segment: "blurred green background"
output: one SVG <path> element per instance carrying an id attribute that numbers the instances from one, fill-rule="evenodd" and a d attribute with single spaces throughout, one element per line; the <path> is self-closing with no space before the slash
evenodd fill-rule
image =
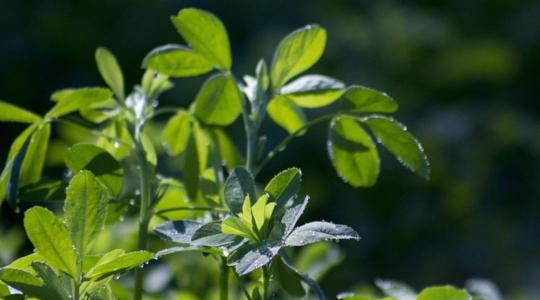
<path id="1" fill-rule="evenodd" d="M 187 5 L 214 11 L 227 26 L 234 56 L 233 68 L 236 75 L 252 73 L 259 56 L 270 60 L 278 41 L 290 31 L 309 23 L 318 23 L 328 29 L 328 44 L 323 58 L 311 71 L 343 79 L 348 84 L 359 84 L 385 91 L 396 99 L 401 106 L 397 116 L 422 142 L 432 164 L 432 180 L 426 182 L 404 169 L 384 149 L 381 176 L 377 185 L 370 189 L 353 189 L 337 177 L 327 157 L 325 139 L 328 127 L 321 125 L 293 144 L 260 175 L 263 182 L 276 172 L 292 165 L 300 167 L 304 174 L 303 191 L 311 195 L 312 201 L 303 220 L 324 219 L 350 225 L 364 238 L 358 243 L 340 243 L 346 255 L 345 262 L 332 270 L 321 283 L 329 295 L 381 278 L 402 279 L 417 288 L 431 284 L 449 283 L 461 286 L 467 278 L 482 277 L 495 280 L 506 295 L 526 293 L 533 299 L 540 299 L 540 102 L 537 95 L 540 82 L 540 1 L 466 0 L 424 1 L 286 0 L 263 1 L 217 0 L 212 1 L 134 0 L 129 1 L 1 0 L 0 5 L 0 98 L 40 113 L 52 107 L 48 97 L 54 90 L 71 86 L 102 85 L 94 63 L 94 51 L 99 46 L 106 46 L 116 54 L 123 68 L 128 86 L 137 83 L 142 73 L 139 62 L 153 47 L 167 43 L 182 43 L 168 18 Z M 21 218 L 2 205 L 0 223 L 0 262 L 5 263 L 28 250 L 22 231 Z M 175 80 L 176 87 L 161 98 L 162 105 L 188 106 L 205 77 Z M 4 163 L 10 143 L 24 127 L 3 122 L 0 127 L 0 165 Z M 286 134 L 269 122 L 263 127 L 272 146 Z M 241 142 L 241 126 L 232 126 L 231 134 Z"/>

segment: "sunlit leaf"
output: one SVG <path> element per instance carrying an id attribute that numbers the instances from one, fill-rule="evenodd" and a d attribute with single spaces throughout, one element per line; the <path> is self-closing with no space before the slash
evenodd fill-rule
<path id="1" fill-rule="evenodd" d="M 349 239 L 356 240 L 360 239 L 357 232 L 348 226 L 318 221 L 305 224 L 294 229 L 285 240 L 285 245 L 290 246 L 301 246 L 322 241 Z"/>
<path id="2" fill-rule="evenodd" d="M 239 90 L 233 77 L 227 74 L 218 74 L 211 77 L 204 83 L 195 99 L 195 115 L 205 123 L 212 125 L 226 126 L 232 123 L 237 118 L 241 111 L 241 99 Z"/>
<path id="3" fill-rule="evenodd" d="M 167 123 L 163 131 L 162 136 L 162 140 L 166 150 L 167 150 L 170 155 L 178 155 L 182 153 L 186 148 L 191 130 L 191 126 L 192 118 L 189 113 L 183 110 L 179 110 L 177 114 L 172 117 Z"/>
<path id="4" fill-rule="evenodd" d="M 307 121 L 307 119 L 302 109 L 295 104 L 289 99 L 285 96 L 277 96 L 270 101 L 267 108 L 270 118 L 277 124 L 291 134 L 295 133 L 304 126 Z"/>
<path id="5" fill-rule="evenodd" d="M 74 173 L 76 173 L 81 170 L 89 170 L 104 184 L 108 187 L 112 194 L 117 195 L 121 192 L 124 179 L 124 170 L 118 161 L 103 149 L 92 144 L 81 143 L 73 146 L 65 152 L 64 159 L 67 167 Z"/>
<path id="6" fill-rule="evenodd" d="M 356 187 L 364 186 L 367 187 L 374 185 L 377 180 L 379 173 L 379 157 L 373 142 L 364 129 L 351 117 L 338 117 L 332 121 L 330 126 L 328 150 L 331 160 L 337 172 L 343 180 Z"/>
<path id="7" fill-rule="evenodd" d="M 6 102 L 0 101 L 0 122 L 9 122 L 30 123 L 39 122 L 41 119 L 41 117 L 31 112 L 19 107 Z"/>
<path id="8" fill-rule="evenodd" d="M 187 77 L 200 75 L 211 71 L 214 64 L 201 54 L 187 47 L 179 45 L 169 44 L 154 49 L 148 54 L 143 61 L 143 66 L 173 77 Z"/>
<path id="9" fill-rule="evenodd" d="M 120 67 L 115 57 L 108 49 L 104 48 L 98 48 L 95 53 L 95 57 L 98 69 L 101 75 L 104 80 L 114 92 L 120 101 L 124 99 L 124 81 L 122 72 Z"/>
<path id="10" fill-rule="evenodd" d="M 77 277 L 77 271 L 76 254 L 74 250 L 72 241 L 68 231 L 63 223 L 49 210 L 41 207 L 36 206 L 26 211 L 24 219 L 24 225 L 27 235 L 39 254 L 45 258 L 47 263 L 57 269 L 65 272 L 69 274 L 73 277 Z"/>
<path id="11" fill-rule="evenodd" d="M 299 106 L 307 108 L 316 108 L 328 105 L 337 100 L 343 94 L 345 87 L 343 83 L 333 78 L 321 75 L 305 75 L 282 87 L 280 92 L 293 102 Z"/>
<path id="12" fill-rule="evenodd" d="M 146 251 L 136 251 L 132 252 L 129 252 L 102 263 L 98 262 L 89 272 L 85 274 L 85 277 L 95 281 L 108 276 L 115 274 L 119 274 L 125 272 L 130 269 L 137 267 L 145 263 L 154 258 L 154 254 Z"/>
<path id="13" fill-rule="evenodd" d="M 214 64 L 218 68 L 226 70 L 230 69 L 232 63 L 228 36 L 225 28 L 221 21 L 214 15 L 208 12 L 199 9 L 191 8 L 185 8 L 180 11 L 177 16 L 171 18 L 174 25 L 178 31 L 183 37 L 195 50 L 203 55 Z"/>
<path id="14" fill-rule="evenodd" d="M 51 118 L 57 118 L 62 116 L 82 109 L 86 109 L 94 107 L 97 105 L 104 103 L 112 97 L 112 93 L 109 89 L 97 87 L 90 88 L 85 88 L 64 90 L 53 96 L 57 101 L 56 105 L 47 113 L 46 117 Z"/>
<path id="15" fill-rule="evenodd" d="M 345 108 L 357 112 L 365 112 L 388 113 L 392 113 L 398 110 L 398 104 L 389 96 L 385 93 L 361 86 L 351 86 L 346 91 L 343 97 L 349 101 L 345 101 Z"/>
<path id="16" fill-rule="evenodd" d="M 66 192 L 66 199 L 64 208 L 66 224 L 69 230 L 73 244 L 78 252 L 79 256 L 83 256 L 87 254 L 92 244 L 103 227 L 105 221 L 108 199 L 108 193 L 106 187 L 89 171 L 84 170 L 77 173 L 71 180 Z"/>
<path id="17" fill-rule="evenodd" d="M 223 246 L 238 241 L 238 238 L 227 234 L 222 233 L 221 225 L 221 221 L 215 221 L 203 225 L 197 229 L 191 238 L 191 244 L 195 246 L 205 246 L 214 247 Z"/>
<path id="18" fill-rule="evenodd" d="M 308 25 L 289 34 L 281 41 L 274 55 L 271 68 L 271 77 L 272 85 L 275 89 L 280 87 L 284 84 L 291 78 L 299 74 L 307 69 L 317 62 L 321 56 L 324 50 L 326 42 L 326 30 L 317 25 Z"/>
<path id="19" fill-rule="evenodd" d="M 264 191 L 270 195 L 272 201 L 276 202 L 278 209 L 281 209 L 289 199 L 293 197 L 299 192 L 301 183 L 302 173 L 300 169 L 296 168 L 290 168 L 285 170 L 274 176 L 266 186 Z"/>
<path id="20" fill-rule="evenodd" d="M 470 300 L 471 296 L 464 290 L 457 289 L 451 286 L 440 286 L 438 287 L 430 287 L 425 289 L 421 291 L 416 300 Z"/>
<path id="21" fill-rule="evenodd" d="M 428 160 L 421 145 L 415 137 L 411 133 L 407 131 L 406 127 L 393 119 L 382 116 L 375 116 L 373 117 L 365 118 L 365 122 L 377 138 L 377 140 L 387 148 L 391 153 L 395 155 L 398 161 L 417 174 L 427 179 L 429 178 L 430 169 Z"/>

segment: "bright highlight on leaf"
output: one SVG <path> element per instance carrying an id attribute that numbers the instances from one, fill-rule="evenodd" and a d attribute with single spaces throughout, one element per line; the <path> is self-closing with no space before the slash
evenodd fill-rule
<path id="1" fill-rule="evenodd" d="M 430 175 L 429 163 L 427 158 L 421 145 L 412 134 L 408 132 L 405 126 L 390 118 L 381 116 L 367 117 L 364 121 L 377 138 L 377 140 L 387 148 L 391 153 L 395 155 L 398 161 L 414 172 L 428 180 Z"/>
<path id="2" fill-rule="evenodd" d="M 319 108 L 330 104 L 336 101 L 343 93 L 345 86 L 343 83 L 335 79 L 321 75 L 305 75 L 295 80 L 281 88 L 281 94 L 285 95 L 293 102 L 301 107 L 310 108 Z"/>
<path id="3" fill-rule="evenodd" d="M 11 122 L 30 123 L 37 122 L 41 121 L 41 117 L 31 112 L 24 109 L 8 103 L 0 101 L 0 122 Z"/>
<path id="4" fill-rule="evenodd" d="M 268 106 L 267 110 L 270 117 L 274 122 L 291 134 L 295 133 L 304 126 L 307 121 L 307 119 L 302 109 L 292 102 L 288 97 L 284 96 L 278 96 L 271 100 Z"/>
<path id="5" fill-rule="evenodd" d="M 224 26 L 220 20 L 214 15 L 203 10 L 192 8 L 184 8 L 176 15 L 171 18 L 174 25 L 178 31 L 190 46 L 209 60 L 218 68 L 224 70 L 230 70 L 232 63 L 228 36 Z"/>
<path id="6" fill-rule="evenodd" d="M 326 30 L 317 25 L 309 25 L 291 33 L 281 41 L 274 55 L 271 68 L 271 79 L 273 88 L 276 89 L 282 86 L 290 79 L 306 70 L 318 61 L 324 51 L 326 43 Z"/>
<path id="7" fill-rule="evenodd" d="M 205 123 L 212 125 L 226 126 L 232 123 L 237 118 L 241 111 L 241 100 L 238 88 L 234 79 L 231 75 L 223 74 L 219 74 L 213 76 L 206 81 L 201 88 L 195 99 L 195 115 Z"/>
<path id="8" fill-rule="evenodd" d="M 379 173 L 379 157 L 373 142 L 367 133 L 358 123 L 354 118 L 348 117 L 340 117 L 333 120 L 330 126 L 328 149 L 329 155 L 333 163 L 336 170 L 343 180 L 356 187 L 364 186 L 368 187 L 374 185 L 377 180 Z"/>
<path id="9" fill-rule="evenodd" d="M 124 88 L 124 80 L 122 72 L 120 67 L 115 57 L 108 49 L 104 48 L 98 48 L 95 53 L 95 57 L 98 69 L 103 79 L 107 84 L 114 92 L 114 94 L 118 97 L 120 101 L 123 101 L 125 97 Z"/>
<path id="10" fill-rule="evenodd" d="M 167 75 L 174 77 L 186 77 L 204 74 L 212 70 L 213 64 L 204 56 L 190 48 L 184 46 L 171 44 L 167 45 L 161 46 L 153 50 L 147 55 L 143 61 L 143 67 L 155 70 Z"/>

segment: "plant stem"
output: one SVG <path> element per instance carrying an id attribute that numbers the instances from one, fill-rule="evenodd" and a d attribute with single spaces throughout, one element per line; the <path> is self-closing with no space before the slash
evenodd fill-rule
<path id="1" fill-rule="evenodd" d="M 268 300 L 269 298 L 269 292 L 270 278 L 270 274 L 268 266 L 264 266 L 262 270 L 263 272 L 262 277 L 263 275 L 263 296 L 262 294 L 263 300 Z"/>
<path id="2" fill-rule="evenodd" d="M 224 257 L 222 257 L 221 269 L 220 276 L 220 300 L 228 300 L 228 283 L 229 271 L 229 267 L 227 264 L 227 259 Z"/>
<path id="3" fill-rule="evenodd" d="M 148 225 L 150 218 L 149 206 L 151 198 L 151 186 L 150 173 L 142 143 L 139 133 L 135 133 L 135 149 L 137 160 L 140 170 L 139 176 L 140 184 L 140 202 L 139 221 L 138 244 L 138 250 L 146 250 L 147 246 Z M 141 300 L 143 292 L 143 283 L 144 269 L 138 268 L 136 272 L 134 300 Z"/>

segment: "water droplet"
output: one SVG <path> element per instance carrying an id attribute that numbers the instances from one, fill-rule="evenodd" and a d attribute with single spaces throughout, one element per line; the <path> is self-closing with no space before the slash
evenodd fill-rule
<path id="1" fill-rule="evenodd" d="M 119 219 L 120 222 L 124 222 L 125 221 L 125 217 L 124 216 L 120 216 Z"/>
<path id="2" fill-rule="evenodd" d="M 129 205 L 134 206 L 135 204 L 135 198 L 134 200 L 133 198 L 129 200 Z"/>
<path id="3" fill-rule="evenodd" d="M 116 140 L 113 144 L 114 149 L 115 148 L 119 148 L 120 147 L 120 143 L 117 141 Z"/>
<path id="4" fill-rule="evenodd" d="M 140 193 L 140 189 L 136 189 L 134 192 L 135 195 L 138 196 L 139 196 L 141 192 Z"/>

